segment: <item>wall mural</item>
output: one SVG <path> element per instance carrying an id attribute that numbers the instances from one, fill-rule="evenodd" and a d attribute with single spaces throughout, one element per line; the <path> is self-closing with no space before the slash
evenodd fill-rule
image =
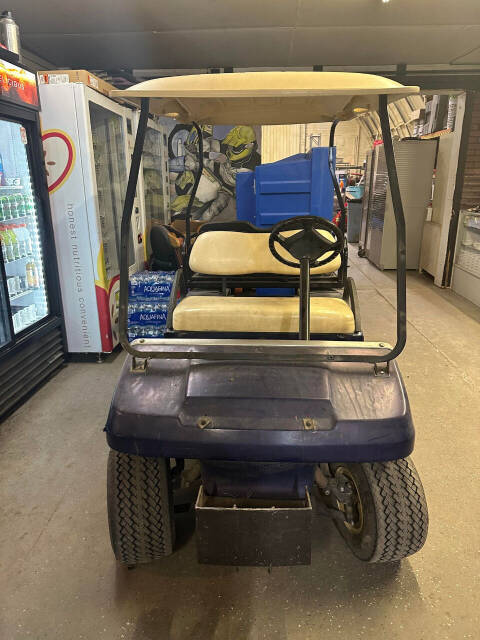
<path id="1" fill-rule="evenodd" d="M 247 125 L 231 126 L 220 126 L 202 125 L 204 166 L 192 210 L 192 218 L 199 221 L 222 221 L 236 219 L 235 193 L 236 174 L 241 171 L 252 171 L 261 162 L 260 149 L 261 127 L 252 127 Z M 192 125 L 176 124 L 170 130 L 168 141 L 171 205 L 171 219 L 181 219 L 185 217 L 198 166 L 198 134 Z"/>

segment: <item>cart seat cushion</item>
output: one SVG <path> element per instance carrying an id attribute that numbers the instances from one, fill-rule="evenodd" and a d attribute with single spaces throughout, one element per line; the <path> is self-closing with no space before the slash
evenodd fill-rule
<path id="1" fill-rule="evenodd" d="M 269 233 L 246 233 L 231 231 L 209 231 L 199 235 L 191 251 L 189 263 L 191 270 L 198 273 L 210 275 L 227 276 L 254 274 L 299 275 L 299 269 L 285 265 L 274 258 L 269 248 Z M 337 271 L 340 267 L 341 261 L 340 256 L 336 256 L 331 262 L 311 270 L 311 274 L 328 274 Z M 287 251 L 277 244 L 279 254 L 290 260 L 294 260 Z M 321 233 L 333 242 L 334 238 L 328 231 L 320 230 Z M 285 232 L 285 236 L 297 232 Z M 323 257 L 327 256 L 332 252 L 326 252 Z"/>
<path id="2" fill-rule="evenodd" d="M 299 297 L 264 297 L 206 296 L 191 295 L 180 301 L 173 313 L 173 329 L 177 331 L 246 332 L 297 333 L 299 329 Z M 343 299 L 326 297 L 311 297 L 310 302 L 310 329 L 312 333 L 335 333 L 350 334 L 354 333 L 355 324 L 353 312 Z"/>

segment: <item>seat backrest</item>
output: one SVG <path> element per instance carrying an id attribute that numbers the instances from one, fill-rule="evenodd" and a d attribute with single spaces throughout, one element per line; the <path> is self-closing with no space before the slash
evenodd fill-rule
<path id="1" fill-rule="evenodd" d="M 194 272 L 208 275 L 229 276 L 256 274 L 293 275 L 299 275 L 299 269 L 285 265 L 274 258 L 269 248 L 269 233 L 245 233 L 233 231 L 208 231 L 200 234 L 192 248 L 189 261 L 190 269 Z M 340 256 L 336 256 L 331 262 L 311 270 L 311 274 L 328 274 L 338 270 L 341 264 Z M 287 259 L 294 260 L 281 246 L 277 245 L 279 253 Z M 326 231 L 319 231 L 333 241 L 333 236 Z M 285 236 L 297 232 L 285 232 Z M 323 255 L 328 256 L 330 251 Z"/>
<path id="2" fill-rule="evenodd" d="M 179 254 L 177 250 L 173 245 L 169 234 L 166 228 L 160 225 L 153 225 L 150 232 L 150 242 L 152 250 L 154 265 L 157 269 L 168 270 L 177 270 L 180 266 Z"/>
<path id="3" fill-rule="evenodd" d="M 242 220 L 233 220 L 229 221 L 213 222 L 208 222 L 203 225 L 199 233 L 203 233 L 211 231 L 231 231 L 247 233 L 265 233 L 271 231 L 271 227 L 265 228 L 257 227 L 248 221 Z"/>

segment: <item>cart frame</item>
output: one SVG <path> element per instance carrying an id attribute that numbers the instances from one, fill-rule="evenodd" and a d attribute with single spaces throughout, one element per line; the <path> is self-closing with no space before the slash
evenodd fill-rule
<path id="1" fill-rule="evenodd" d="M 228 360 L 246 360 L 254 362 L 294 362 L 308 364 L 323 362 L 358 362 L 375 364 L 375 373 L 388 373 L 388 363 L 401 353 L 406 343 L 406 236 L 405 221 L 396 167 L 388 113 L 388 96 L 379 92 L 379 113 L 396 226 L 397 263 L 396 282 L 396 344 L 380 356 L 377 347 L 385 347 L 383 343 L 363 343 L 365 353 L 352 353 L 352 347 L 358 348 L 359 342 L 347 342 L 304 340 L 195 339 L 169 338 L 141 339 L 129 344 L 127 333 L 128 313 L 128 242 L 132 214 L 149 114 L 150 97 L 141 97 L 141 108 L 124 203 L 121 227 L 119 328 L 120 343 L 133 358 L 132 370 L 143 371 L 149 359 Z M 190 245 L 190 210 L 201 173 L 200 165 L 187 213 L 186 246 Z M 336 121 L 333 122 L 330 138 L 330 147 L 333 146 Z M 344 226 L 345 210 L 340 196 L 342 216 Z M 339 188 L 330 165 L 334 187 Z M 201 147 L 201 134 L 198 141 Z"/>

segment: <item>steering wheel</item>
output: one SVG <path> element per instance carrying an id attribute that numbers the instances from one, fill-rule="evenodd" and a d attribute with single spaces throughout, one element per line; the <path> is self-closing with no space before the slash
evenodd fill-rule
<path id="1" fill-rule="evenodd" d="M 344 245 L 344 235 L 340 228 L 324 218 L 313 216 L 298 216 L 281 221 L 273 226 L 269 239 L 269 247 L 271 252 L 276 259 L 286 265 L 300 269 L 302 261 L 308 260 L 310 268 L 322 266 L 332 261 L 342 252 Z M 279 244 L 298 261 L 295 262 L 280 255 L 275 244 Z M 326 231 L 334 237 L 333 241 L 318 231 Z M 287 237 L 281 234 L 286 231 L 299 231 Z M 328 257 L 321 259 L 321 255 L 330 252 Z"/>

